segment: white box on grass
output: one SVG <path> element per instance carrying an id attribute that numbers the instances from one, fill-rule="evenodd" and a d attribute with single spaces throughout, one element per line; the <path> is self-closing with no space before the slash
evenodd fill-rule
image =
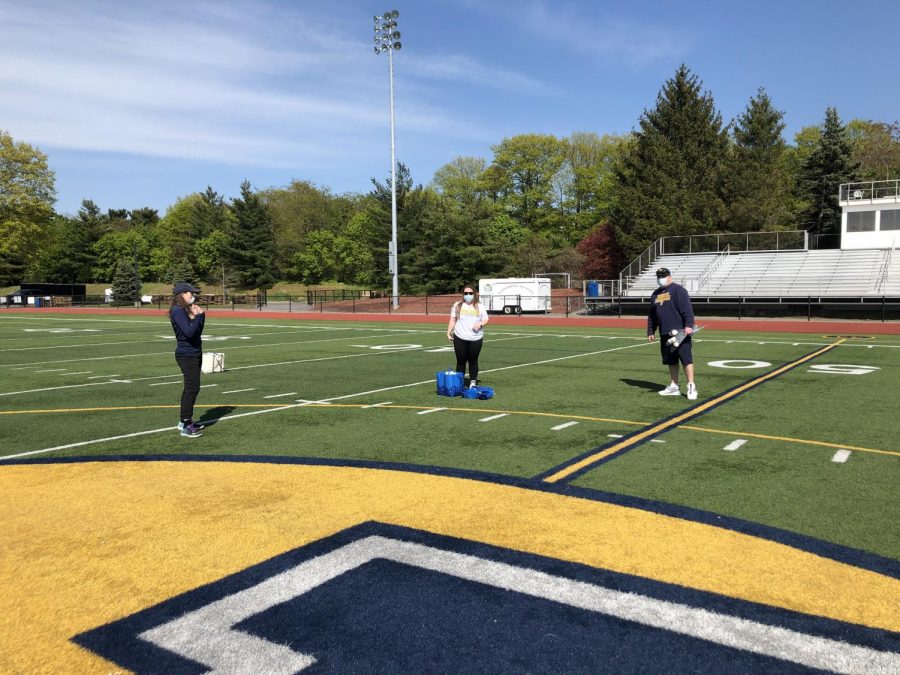
<path id="1" fill-rule="evenodd" d="M 206 352 L 202 354 L 201 372 L 207 374 L 224 371 L 224 353 Z"/>

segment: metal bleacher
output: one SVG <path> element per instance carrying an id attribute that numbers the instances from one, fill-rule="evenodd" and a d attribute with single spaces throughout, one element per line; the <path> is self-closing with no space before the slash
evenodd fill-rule
<path id="1" fill-rule="evenodd" d="M 662 266 L 671 270 L 675 281 L 686 287 L 691 294 L 700 297 L 787 298 L 833 298 L 900 297 L 900 258 L 891 249 L 835 250 L 748 251 L 733 253 L 728 250 L 712 253 L 663 254 L 639 274 L 624 292 L 624 296 L 634 298 L 647 297 L 656 287 L 655 270 Z"/>

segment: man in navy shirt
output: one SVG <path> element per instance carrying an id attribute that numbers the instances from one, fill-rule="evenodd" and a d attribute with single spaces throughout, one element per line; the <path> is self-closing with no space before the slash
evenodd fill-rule
<path id="1" fill-rule="evenodd" d="M 673 282 L 671 272 L 666 268 L 659 268 L 656 273 L 657 280 L 659 287 L 652 294 L 647 327 L 648 341 L 654 341 L 657 327 L 660 333 L 660 345 L 663 365 L 668 365 L 671 379 L 670 384 L 658 394 L 665 396 L 680 396 L 679 379 L 679 362 L 683 365 L 687 381 L 687 399 L 697 400 L 697 390 L 694 380 L 691 335 L 694 331 L 694 316 L 690 298 L 687 291 L 680 285 Z M 668 343 L 674 331 L 682 331 L 686 336 L 682 342 L 676 346 Z"/>

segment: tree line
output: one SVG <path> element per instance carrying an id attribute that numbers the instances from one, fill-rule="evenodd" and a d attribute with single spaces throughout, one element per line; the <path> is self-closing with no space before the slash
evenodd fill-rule
<path id="1" fill-rule="evenodd" d="M 511 136 L 492 146 L 492 158 L 458 156 L 436 171 L 429 184 L 416 183 L 403 162 L 396 167 L 400 281 L 404 293 L 443 293 L 484 276 L 515 276 L 546 272 L 571 272 L 587 278 L 616 278 L 624 265 L 661 236 L 802 229 L 814 234 L 838 234 L 840 227 L 837 185 L 849 181 L 900 178 L 900 128 L 897 123 L 857 120 L 844 124 L 835 108 L 827 108 L 821 123 L 804 127 L 789 144 L 783 139 L 784 116 L 763 88 L 754 93 L 741 114 L 726 125 L 699 78 L 683 65 L 662 85 L 653 107 L 644 111 L 632 133 L 623 135 L 576 132 L 565 138 L 536 133 Z M 278 280 L 317 284 L 336 282 L 378 288 L 389 286 L 387 249 L 391 228 L 391 183 L 373 178 L 368 193 L 337 194 L 306 179 L 257 191 L 244 181 L 239 196 L 227 202 L 214 188 L 178 199 L 163 215 L 149 208 L 103 210 L 87 198 L 73 217 L 55 213 L 55 179 L 42 152 L 0 130 L 0 286 L 30 281 L 60 282 L 116 282 L 117 288 L 133 288 L 142 281 L 173 283 L 180 279 L 238 289 L 268 289 Z"/>

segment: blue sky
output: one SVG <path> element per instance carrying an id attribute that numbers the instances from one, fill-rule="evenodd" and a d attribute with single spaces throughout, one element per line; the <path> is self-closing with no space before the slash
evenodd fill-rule
<path id="1" fill-rule="evenodd" d="M 230 198 L 244 178 L 259 190 L 303 178 L 338 192 L 366 192 L 373 176 L 383 180 L 390 168 L 387 56 L 373 54 L 372 15 L 397 8 L 403 47 L 395 56 L 398 159 L 410 165 L 415 182 L 429 183 L 435 170 L 458 155 L 491 156 L 491 145 L 518 133 L 629 132 L 682 61 L 701 78 L 728 123 L 761 86 L 785 114 L 787 140 L 803 126 L 820 123 L 826 106 L 835 105 L 844 121 L 857 118 L 891 121 L 900 118 L 900 83 L 895 46 L 900 38 L 900 1 L 666 2 L 633 3 L 567 0 L 434 0 L 373 4 L 371 0 L 218 2 L 118 0 L 0 0 L 0 128 L 46 152 L 57 178 L 58 212 L 74 213 L 83 198 L 92 198 L 102 209 L 152 207 L 164 212 L 177 198 L 210 186 Z"/>

